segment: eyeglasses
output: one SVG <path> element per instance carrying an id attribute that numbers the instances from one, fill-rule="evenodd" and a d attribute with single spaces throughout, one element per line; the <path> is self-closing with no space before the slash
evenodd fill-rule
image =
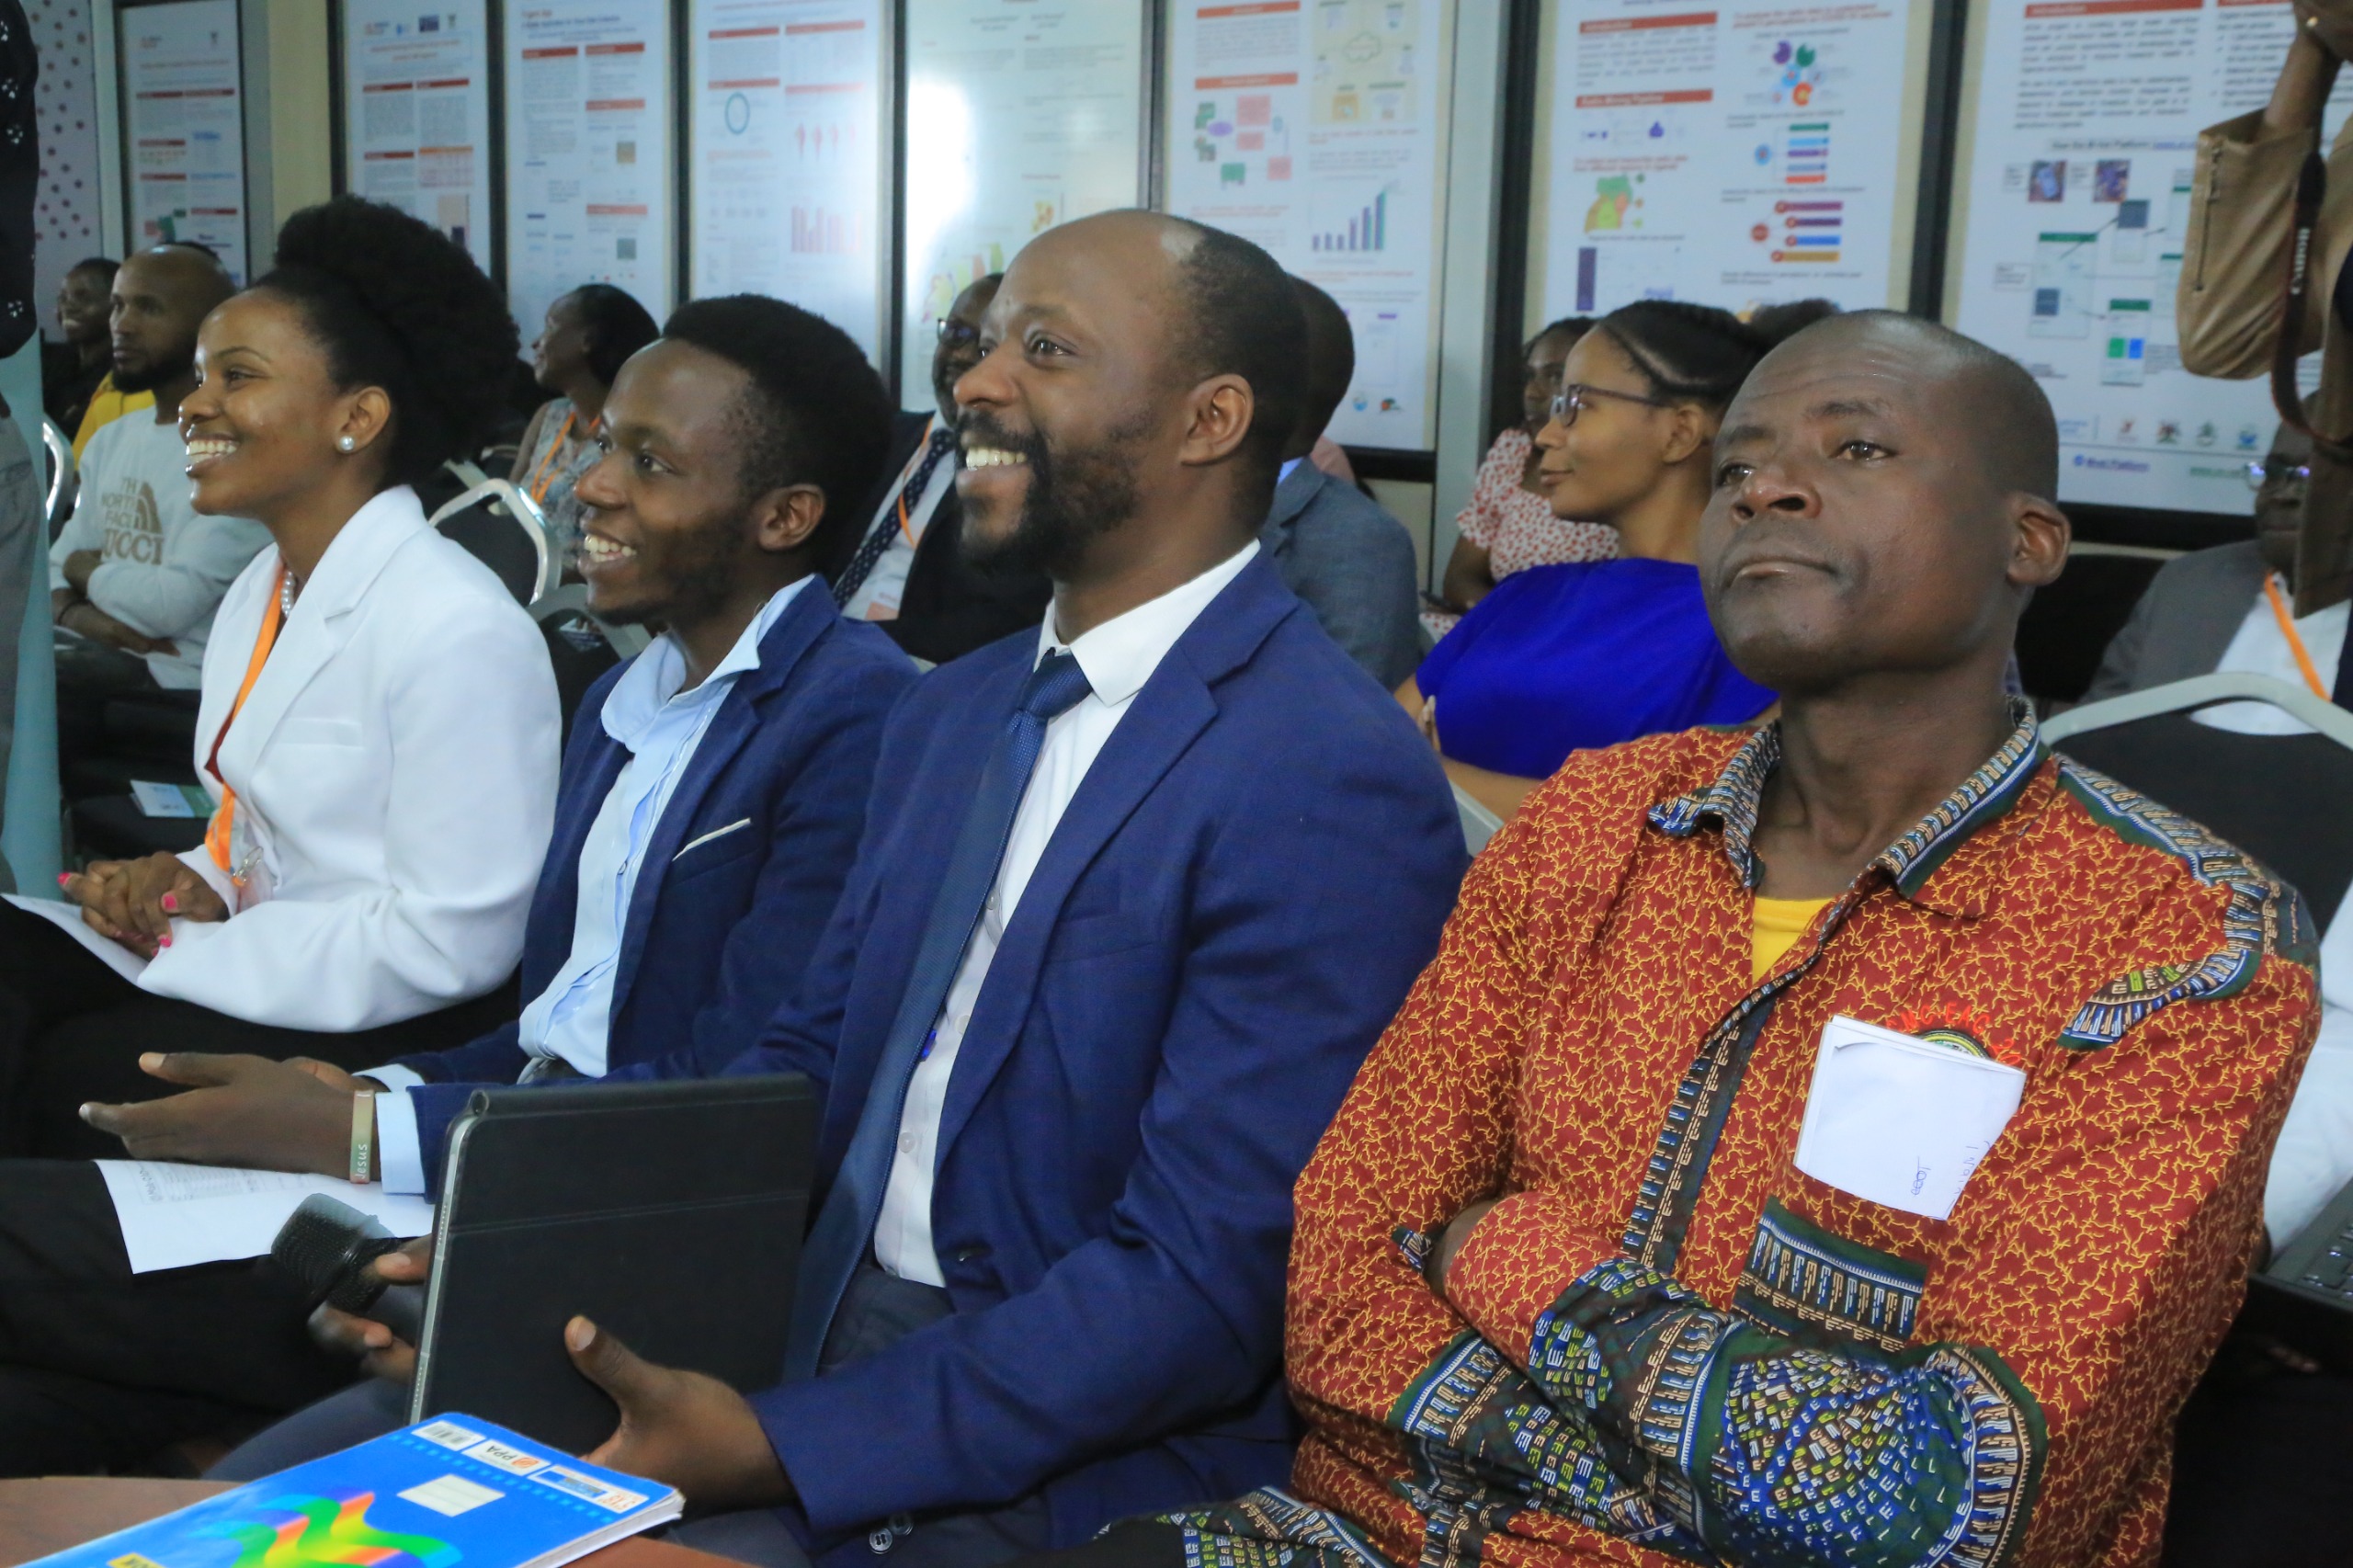
<path id="1" fill-rule="evenodd" d="M 2245 479 L 2250 490 L 2260 491 L 2268 484 L 2285 486 L 2291 483 L 2300 486 L 2308 482 L 2311 471 L 2308 464 L 2289 464 L 2268 460 L 2252 460 L 2245 465 Z"/>
<path id="2" fill-rule="evenodd" d="M 941 346 L 953 348 L 966 348 L 977 346 L 980 338 L 979 329 L 974 325 L 951 318 L 937 318 L 935 324 L 938 341 Z"/>
<path id="3" fill-rule="evenodd" d="M 1565 428 L 1574 425 L 1582 411 L 1597 398 L 1612 399 L 1654 408 L 1673 407 L 1671 401 L 1654 398 L 1578 383 L 1564 385 L 1550 403 L 1550 417 Z"/>

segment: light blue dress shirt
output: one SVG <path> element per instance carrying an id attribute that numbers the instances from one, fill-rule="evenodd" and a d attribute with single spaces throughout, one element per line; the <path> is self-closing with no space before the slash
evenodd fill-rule
<path id="1" fill-rule="evenodd" d="M 534 1058 L 560 1059 L 588 1078 L 606 1072 L 610 1013 L 623 931 L 648 843 L 718 710 L 742 675 L 759 666 L 761 642 L 791 599 L 814 579 L 805 576 L 774 595 L 706 679 L 685 691 L 685 653 L 674 635 L 664 634 L 634 660 L 609 691 L 599 713 L 604 729 L 630 754 L 584 840 L 578 859 L 575 915 L 570 953 L 546 988 L 525 1006 L 518 1024 L 518 1045 Z M 369 1072 L 393 1091 L 377 1100 L 381 1166 L 388 1190 L 424 1191 L 420 1141 L 404 1090 L 416 1077 L 397 1067 Z"/>

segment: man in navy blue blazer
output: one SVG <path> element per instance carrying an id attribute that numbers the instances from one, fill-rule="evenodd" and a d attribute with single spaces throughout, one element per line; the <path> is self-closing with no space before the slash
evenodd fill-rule
<path id="1" fill-rule="evenodd" d="M 839 329 L 781 302 L 747 297 L 690 303 L 619 374 L 605 412 L 606 457 L 578 484 L 589 512 L 583 558 L 592 609 L 617 623 L 660 621 L 666 634 L 593 687 L 564 758 L 555 833 L 530 913 L 522 963 L 523 1017 L 468 1045 L 349 1077 L 328 1067 L 244 1057 L 161 1056 L 147 1067 L 190 1091 L 144 1104 L 89 1108 L 92 1123 L 123 1137 L 134 1155 L 345 1174 L 356 1095 L 373 1089 L 383 1178 L 394 1189 L 431 1189 L 445 1131 L 476 1085 L 597 1074 L 638 1063 L 731 1055 L 756 1034 L 818 946 L 851 862 L 886 714 L 915 679 L 914 666 L 877 629 L 841 619 L 814 569 L 857 514 L 827 507 L 828 496 L 862 494 L 881 463 L 890 412 L 881 382 Z M 302 1354 L 299 1310 L 240 1264 L 137 1277 L 60 1295 L 54 1265 L 27 1260 L 0 1235 L 0 1345 L 41 1346 L 41 1360 L 0 1367 L 0 1465 L 40 1460 L 57 1470 L 113 1457 L 74 1446 L 47 1374 L 64 1372 L 177 1397 L 146 1403 L 154 1418 L 71 1423 L 137 1433 L 149 1451 L 175 1435 L 155 1426 L 205 1414 L 188 1394 L 283 1406 L 349 1368 Z M 92 1166 L 0 1165 L 0 1192 L 67 1191 L 63 1220 L 110 1241 L 115 1222 Z M 37 1369 L 47 1403 L 17 1424 L 8 1392 Z M 18 1322 L 41 1301 L 68 1301 L 80 1324 Z M 131 1391 L 91 1389 L 67 1400 L 90 1415 Z M 398 1373 L 408 1348 L 377 1345 L 374 1367 Z M 0 1232 L 32 1223 L 32 1204 L 10 1201 Z"/>
<path id="2" fill-rule="evenodd" d="M 1355 1072 L 1435 946 L 1465 863 L 1455 809 L 1430 750 L 1287 587 L 1256 540 L 1301 399 L 1303 324 L 1283 272 L 1256 246 L 1176 218 L 1124 211 L 1055 228 L 1017 256 L 985 319 L 983 359 L 957 383 L 966 548 L 1043 566 L 1056 591 L 1046 622 L 927 675 L 889 722 L 858 862 L 810 975 L 734 1072 L 805 1071 L 826 1090 L 818 1163 L 831 1181 L 805 1246 L 784 1384 L 745 1399 L 707 1377 L 648 1365 L 585 1319 L 566 1328 L 574 1360 L 621 1405 L 619 1430 L 592 1458 L 679 1485 L 702 1518 L 673 1538 L 749 1562 L 976 1565 L 1085 1540 L 1108 1520 L 1283 1479 L 1294 1435 L 1281 1377 L 1281 1312 L 1292 1184 Z"/>

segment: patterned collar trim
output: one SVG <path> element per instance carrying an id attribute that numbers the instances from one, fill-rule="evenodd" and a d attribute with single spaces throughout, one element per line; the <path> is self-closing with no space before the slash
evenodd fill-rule
<path id="1" fill-rule="evenodd" d="M 2047 755 L 2029 700 L 2014 696 L 2008 703 L 2013 733 L 1975 773 L 1872 861 L 1906 898 L 1916 898 L 1934 871 L 1983 827 L 2005 815 L 2017 802 Z M 1755 888 L 1760 869 L 1752 846 L 1762 789 L 1782 756 L 1779 722 L 1759 731 L 1733 756 L 1716 779 L 1700 790 L 1652 806 L 1650 825 L 1672 836 L 1688 837 L 1711 819 L 1721 826 L 1724 851 L 1746 887 Z"/>

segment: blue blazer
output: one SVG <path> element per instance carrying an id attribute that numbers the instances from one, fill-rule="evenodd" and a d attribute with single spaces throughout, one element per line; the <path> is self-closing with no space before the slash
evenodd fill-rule
<path id="1" fill-rule="evenodd" d="M 796 595 L 761 641 L 759 666 L 743 673 L 718 710 L 656 824 L 624 924 L 610 1014 L 608 1071 L 674 1055 L 723 1062 L 754 1040 L 815 950 L 846 878 L 858 842 L 885 717 L 915 679 L 912 662 L 874 627 L 840 619 L 821 579 Z M 570 954 L 576 908 L 579 856 L 589 830 L 630 755 L 597 720 L 620 671 L 612 669 L 587 692 L 563 761 L 553 835 L 529 915 L 520 971 L 526 1001 L 543 992 Z M 437 1187 L 446 1131 L 477 1086 L 513 1084 L 528 1062 L 512 1022 L 461 1047 L 399 1060 L 429 1082 L 411 1089 L 428 1181 Z"/>
<path id="2" fill-rule="evenodd" d="M 871 1358 L 752 1400 L 801 1498 L 797 1518 L 816 1550 L 870 1557 L 858 1528 L 897 1513 L 994 1506 L 1043 1491 L 1060 1548 L 1121 1517 L 1236 1494 L 1286 1478 L 1295 1435 L 1280 1371 L 1292 1186 L 1357 1070 L 1435 949 L 1466 863 L 1461 827 L 1438 759 L 1396 703 L 1336 647 L 1262 555 L 1215 598 L 1167 654 L 1093 764 L 1025 891 L 980 994 L 947 1092 L 933 1205 L 934 1238 L 955 1312 Z M 807 1072 L 826 1090 L 818 1168 L 836 1169 L 852 1133 L 965 809 L 1038 648 L 1028 631 L 928 674 L 890 721 L 858 864 L 804 987 L 733 1072 Z"/>

